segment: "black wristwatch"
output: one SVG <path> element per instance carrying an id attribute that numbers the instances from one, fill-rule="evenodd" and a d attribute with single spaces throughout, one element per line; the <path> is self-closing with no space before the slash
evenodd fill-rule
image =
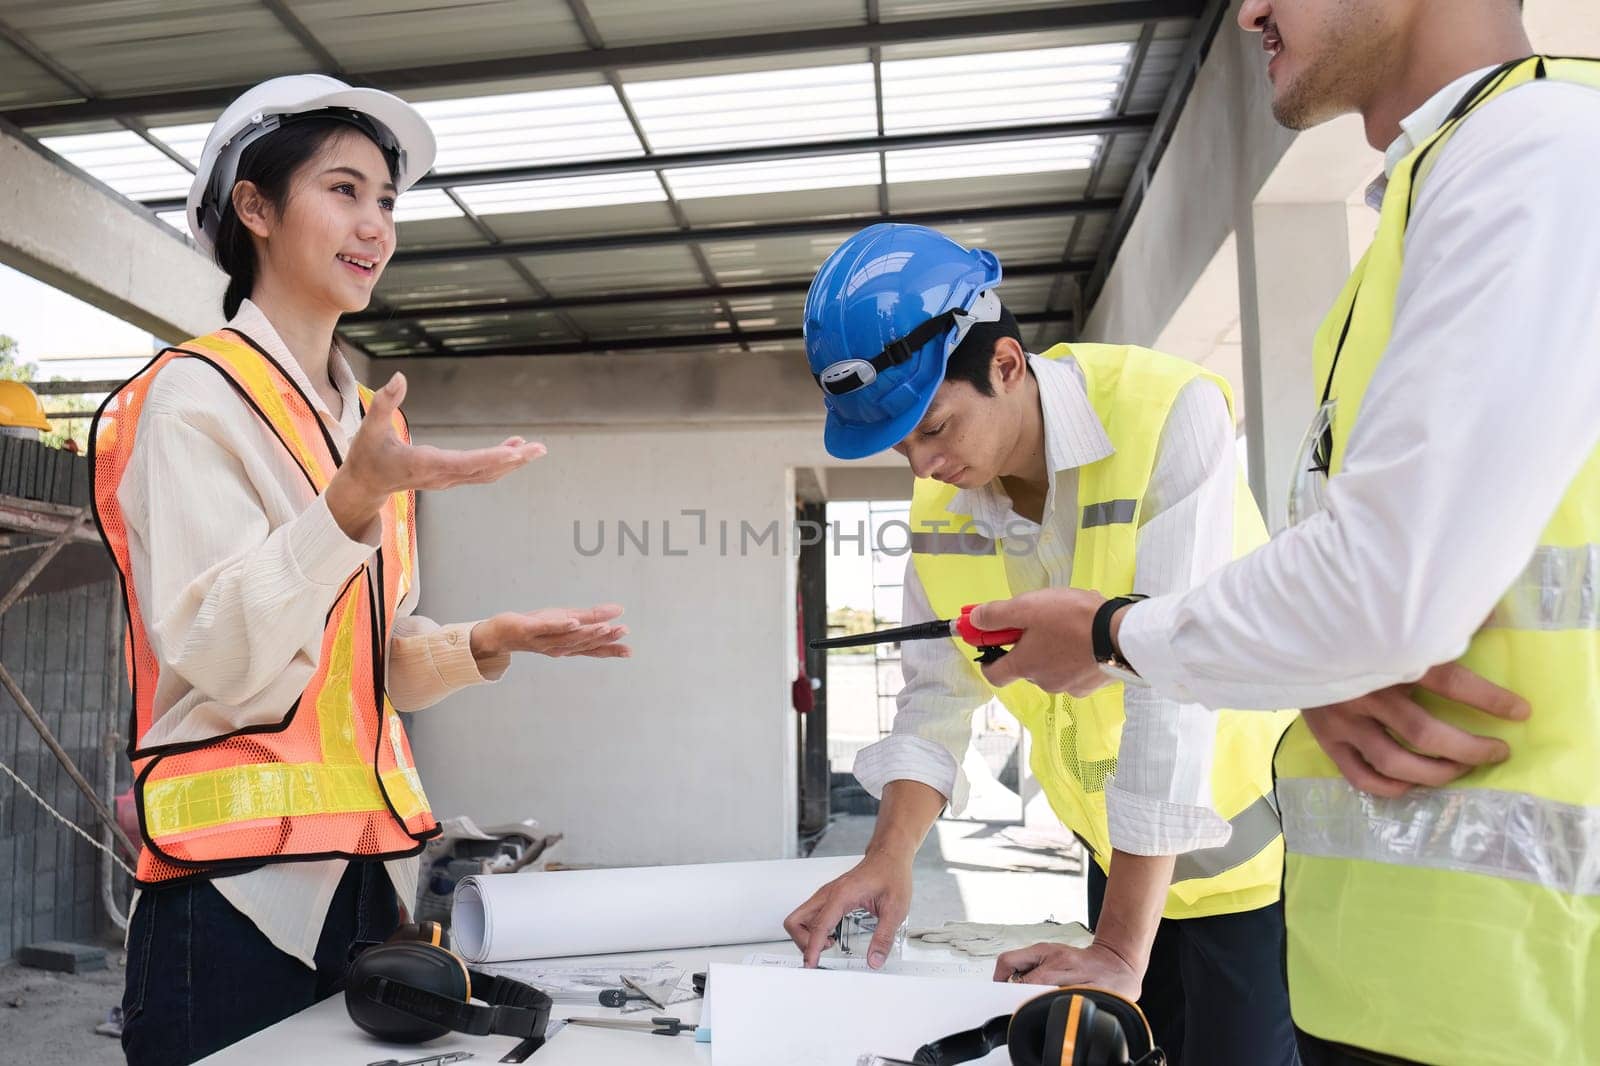
<path id="1" fill-rule="evenodd" d="M 1140 681 L 1138 673 L 1123 656 L 1112 639 L 1111 630 L 1112 617 L 1119 609 L 1147 598 L 1143 595 L 1130 595 L 1108 599 L 1097 611 L 1092 622 L 1091 633 L 1093 654 L 1102 671 L 1112 678 L 1123 681 Z"/>

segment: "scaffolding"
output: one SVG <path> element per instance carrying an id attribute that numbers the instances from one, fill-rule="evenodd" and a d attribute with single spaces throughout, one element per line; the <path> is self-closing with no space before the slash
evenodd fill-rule
<path id="1" fill-rule="evenodd" d="M 904 574 L 910 560 L 909 543 L 896 534 L 897 528 L 905 530 L 904 536 L 909 537 L 909 501 L 871 502 L 868 507 L 868 524 L 872 537 L 871 568 L 873 620 L 875 627 L 899 625 L 902 618 Z M 880 737 L 887 736 L 891 731 L 899 694 L 904 684 L 900 644 L 874 645 L 875 689 Z"/>
<path id="2" fill-rule="evenodd" d="M 95 526 L 89 502 L 88 461 L 28 440 L 0 437 L 0 603 L 0 684 L 29 730 L 7 723 L 0 749 L 15 788 L 103 853 L 81 849 L 62 833 L 52 841 L 42 830 L 51 824 L 28 814 L 29 804 L 11 804 L 0 833 L 10 854 L 12 890 L 0 935 L 0 959 L 32 939 L 64 939 L 93 932 L 93 881 L 99 880 L 99 897 L 113 926 L 126 921 L 115 899 L 119 886 L 113 862 L 127 872 L 139 849 L 118 823 L 112 809 L 118 780 L 130 776 L 115 730 L 125 707 L 121 659 L 124 619 L 114 566 Z"/>

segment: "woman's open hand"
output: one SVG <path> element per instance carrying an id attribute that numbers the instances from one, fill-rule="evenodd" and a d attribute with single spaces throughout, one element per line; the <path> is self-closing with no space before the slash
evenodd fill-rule
<path id="1" fill-rule="evenodd" d="M 480 661 L 498 655 L 513 652 L 532 652 L 553 657 L 581 656 L 600 658 L 623 658 L 631 656 L 631 647 L 617 642 L 628 634 L 627 626 L 612 623 L 624 612 L 621 606 L 610 604 L 583 609 L 549 608 L 525 613 L 509 612 L 496 615 L 473 626 L 470 636 L 472 654 Z"/>
<path id="2" fill-rule="evenodd" d="M 454 450 L 405 443 L 395 432 L 392 415 L 404 399 L 407 385 L 403 374 L 395 373 L 384 387 L 375 393 L 343 463 L 326 490 L 326 502 L 340 528 L 354 540 L 369 526 L 390 494 L 409 490 L 440 490 L 464 484 L 492 483 L 547 453 L 544 445 L 514 437 L 497 446 L 470 450 Z"/>

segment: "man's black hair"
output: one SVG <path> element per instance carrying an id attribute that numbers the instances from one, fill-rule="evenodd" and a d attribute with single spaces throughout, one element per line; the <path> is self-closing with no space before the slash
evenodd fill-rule
<path id="1" fill-rule="evenodd" d="M 1019 324 L 1012 313 L 1002 306 L 999 319 L 993 322 L 979 322 L 974 324 L 949 358 L 944 375 L 944 381 L 962 381 L 971 385 L 983 396 L 994 396 L 991 380 L 991 366 L 996 345 L 1003 338 L 1011 338 L 1024 348 Z"/>

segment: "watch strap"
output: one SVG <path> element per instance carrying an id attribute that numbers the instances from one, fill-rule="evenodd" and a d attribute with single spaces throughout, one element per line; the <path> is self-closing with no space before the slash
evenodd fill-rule
<path id="1" fill-rule="evenodd" d="M 1147 599 L 1144 595 L 1130 594 L 1109 599 L 1096 611 L 1091 628 L 1092 651 L 1097 662 L 1116 666 L 1131 672 L 1133 668 L 1122 655 L 1112 639 L 1111 624 L 1113 615 L 1123 607 Z"/>

